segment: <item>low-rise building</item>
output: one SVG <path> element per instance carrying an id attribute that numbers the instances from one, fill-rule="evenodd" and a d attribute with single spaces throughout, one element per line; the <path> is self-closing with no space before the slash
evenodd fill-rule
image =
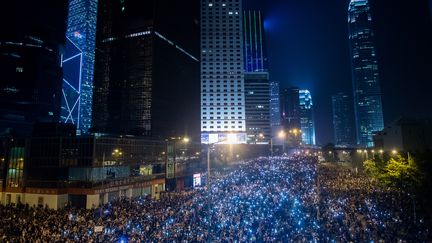
<path id="1" fill-rule="evenodd" d="M 389 151 L 393 150 L 411 152 L 424 152 L 428 150 L 432 150 L 432 119 L 419 119 L 399 118 L 385 127 L 382 131 L 377 133 L 374 137 L 374 142 L 375 148 L 383 149 L 385 151 Z"/>

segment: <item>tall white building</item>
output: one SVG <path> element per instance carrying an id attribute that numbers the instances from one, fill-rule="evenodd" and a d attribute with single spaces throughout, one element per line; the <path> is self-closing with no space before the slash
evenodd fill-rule
<path id="1" fill-rule="evenodd" d="M 242 26 L 243 22 L 242 17 L 242 0 L 201 0 L 201 143 L 246 143 L 245 99 L 244 94 L 243 39 Z"/>

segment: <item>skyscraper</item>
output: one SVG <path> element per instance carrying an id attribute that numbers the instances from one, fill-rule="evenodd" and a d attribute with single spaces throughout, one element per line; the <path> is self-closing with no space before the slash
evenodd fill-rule
<path id="1" fill-rule="evenodd" d="M 62 64 L 64 72 L 62 94 L 62 101 L 61 122 L 68 123 L 76 124 L 78 134 L 83 133 L 87 133 L 91 126 L 93 89 L 94 66 L 95 58 L 96 25 L 97 17 L 97 0 L 69 0 L 69 8 L 67 30 L 66 36 L 67 40 L 65 51 L 62 60 Z"/>
<path id="2" fill-rule="evenodd" d="M 124 135 L 150 136 L 160 138 L 165 138 L 169 136 L 192 136 L 193 126 L 200 127 L 192 122 L 199 119 L 199 107 L 193 104 L 199 104 L 199 61 L 195 56 L 198 50 L 191 51 L 182 44 L 194 43 L 198 46 L 199 35 L 197 23 L 193 20 L 195 16 L 179 2 L 146 1 L 134 0 L 125 1 L 99 0 L 99 6 L 94 98 L 93 103 L 93 130 L 98 133 Z M 186 37 L 184 33 L 191 33 Z"/>
<path id="3" fill-rule="evenodd" d="M 267 64 L 266 50 L 264 42 L 264 31 L 261 11 L 243 11 L 243 50 L 245 78 L 245 104 L 246 128 L 248 139 L 248 143 L 268 143 L 271 137 L 270 122 L 270 93 L 269 76 Z"/>
<path id="4" fill-rule="evenodd" d="M 65 43 L 65 37 L 67 10 L 67 2 L 62 0 L 56 1 L 31 1 L 18 0 L 3 2 L 0 13 L 0 61 L 1 70 L 0 81 L 0 135 L 6 135 L 27 136 L 31 134 L 33 123 L 38 122 L 58 122 L 60 115 L 62 72 L 60 65 L 60 54 L 62 47 Z"/>
<path id="5" fill-rule="evenodd" d="M 281 91 L 280 99 L 281 103 L 280 102 L 281 120 L 281 124 L 284 128 L 286 130 L 296 129 L 300 129 L 300 109 L 299 92 L 299 88 L 295 87 L 287 88 Z"/>
<path id="6" fill-rule="evenodd" d="M 355 127 L 353 107 L 352 105 L 353 103 L 351 96 L 344 93 L 339 93 L 332 96 L 333 121 L 335 141 L 335 145 L 345 147 L 353 146 L 356 143 L 355 138 Z"/>
<path id="7" fill-rule="evenodd" d="M 247 133 L 248 139 L 248 143 L 268 143 L 271 135 L 270 130 L 270 104 L 269 81 L 268 72 L 254 72 L 252 73 L 245 73 L 245 102 L 246 124 Z"/>
<path id="8" fill-rule="evenodd" d="M 223 1 L 201 0 L 201 139 L 202 143 L 223 142 L 229 140 L 230 143 L 246 143 L 246 138 L 245 100 L 244 93 L 243 35 L 242 0 Z"/>
<path id="9" fill-rule="evenodd" d="M 280 93 L 279 82 L 275 81 L 271 81 L 273 82 L 270 82 L 270 108 L 271 124 L 272 134 L 276 134 L 273 132 L 275 131 L 280 128 L 279 127 L 281 123 L 280 102 Z"/>
<path id="10" fill-rule="evenodd" d="M 363 146 L 368 147 L 374 146 L 372 137 L 374 132 L 381 131 L 384 127 L 380 84 L 379 79 L 377 57 L 372 26 L 372 19 L 368 0 L 351 0 L 348 12 L 349 35 L 352 63 L 352 73 L 354 96 L 357 139 L 357 143 Z"/>
<path id="11" fill-rule="evenodd" d="M 313 109 L 313 105 L 312 96 L 309 90 L 299 90 L 300 115 L 300 124 L 302 136 L 302 140 L 303 144 L 308 145 L 314 145 L 316 144 L 315 139 L 315 127 Z"/>

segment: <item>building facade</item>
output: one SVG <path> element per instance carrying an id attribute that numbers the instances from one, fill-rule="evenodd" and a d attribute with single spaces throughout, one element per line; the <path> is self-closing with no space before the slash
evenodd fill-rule
<path id="1" fill-rule="evenodd" d="M 60 113 L 62 70 L 60 66 L 61 50 L 65 42 L 66 18 L 67 10 L 65 1 L 59 1 L 54 4 L 47 1 L 33 2 L 17 0 L 3 3 L 1 10 L 0 59 L 1 72 L 0 79 L 0 135 L 7 135 L 26 136 L 31 134 L 33 122 L 43 121 L 48 122 L 58 122 Z M 10 13 L 20 13 L 11 15 Z"/>
<path id="2" fill-rule="evenodd" d="M 2 140 L 6 152 L 2 156 L 6 171 L 6 175 L 2 182 L 3 186 L 0 192 L 0 204 L 6 204 L 26 203 L 32 206 L 46 206 L 56 209 L 64 207 L 67 203 L 80 208 L 89 208 L 123 197 L 133 197 L 149 195 L 158 199 L 160 192 L 165 191 L 165 153 L 167 149 L 167 142 L 132 138 L 88 136 L 76 136 L 76 126 L 67 124 L 52 123 L 48 124 L 36 124 L 31 137 L 24 139 Z"/>
<path id="3" fill-rule="evenodd" d="M 230 143 L 246 143 L 246 122 L 244 88 L 243 27 L 243 13 L 241 0 L 223 1 L 201 0 L 201 142 L 204 143 L 226 142 L 228 139 Z"/>
<path id="4" fill-rule="evenodd" d="M 252 73 L 245 73 L 245 103 L 246 125 L 248 143 L 256 144 L 257 143 L 263 143 L 268 144 L 271 136 L 270 125 L 270 104 L 269 81 L 269 77 L 267 72 L 254 72 Z"/>
<path id="5" fill-rule="evenodd" d="M 77 127 L 78 134 L 84 134 L 88 132 L 91 127 L 93 91 L 94 65 L 95 61 L 95 49 L 98 0 L 69 0 L 68 17 L 67 31 L 66 34 L 67 41 L 64 53 L 62 58 L 63 76 L 62 98 L 61 117 L 61 122 L 75 124 Z"/>
<path id="6" fill-rule="evenodd" d="M 356 145 L 355 132 L 355 127 L 353 107 L 353 101 L 351 96 L 347 94 L 343 93 L 339 93 L 332 96 L 332 103 L 333 119 L 334 133 L 335 145 L 341 147 L 351 147 Z"/>
<path id="7" fill-rule="evenodd" d="M 382 96 L 379 79 L 378 65 L 376 49 L 374 39 L 374 35 L 372 27 L 372 17 L 370 11 L 369 0 L 351 0 L 349 6 L 348 13 L 349 39 L 351 51 L 353 88 L 355 108 L 355 115 L 357 139 L 358 144 L 365 147 L 369 147 L 373 146 L 373 141 L 372 137 L 375 132 L 380 131 L 384 128 L 384 123 L 382 105 Z"/>
<path id="8" fill-rule="evenodd" d="M 157 1 L 113 1 L 107 0 L 99 2 L 98 29 L 95 80 L 95 86 L 93 103 L 93 130 L 98 133 L 124 135 L 150 136 L 160 138 L 165 138 L 169 136 L 190 135 L 194 120 L 199 121 L 199 107 L 193 104 L 199 104 L 199 61 L 194 54 L 181 44 L 179 33 L 191 32 L 190 41 L 198 40 L 198 26 L 188 17 L 177 16 L 187 10 L 179 3 L 174 4 Z M 166 27 L 167 23 L 172 23 L 170 28 Z M 183 28 L 173 28 L 177 24 Z"/>
<path id="9" fill-rule="evenodd" d="M 387 126 L 381 131 L 374 136 L 374 144 L 375 148 L 385 150 L 383 151 L 389 152 L 394 151 L 399 152 L 422 153 L 432 150 L 432 119 L 420 119 L 406 118 L 402 117 L 397 119 Z"/>
<path id="10" fill-rule="evenodd" d="M 302 137 L 302 143 L 305 145 L 314 145 L 316 144 L 315 137 L 315 126 L 313 110 L 313 105 L 312 96 L 309 90 L 299 90 L 300 115 L 300 126 Z"/>
<path id="11" fill-rule="evenodd" d="M 282 89 L 280 97 L 281 103 L 280 102 L 281 120 L 282 125 L 285 130 L 297 129 L 301 129 L 300 116 L 300 106 L 299 95 L 300 89 L 296 87 Z"/>
<path id="12" fill-rule="evenodd" d="M 271 124 L 272 131 L 275 128 L 279 127 L 281 123 L 280 103 L 280 91 L 279 82 L 275 81 L 271 81 L 273 82 L 270 82 L 270 106 Z"/>

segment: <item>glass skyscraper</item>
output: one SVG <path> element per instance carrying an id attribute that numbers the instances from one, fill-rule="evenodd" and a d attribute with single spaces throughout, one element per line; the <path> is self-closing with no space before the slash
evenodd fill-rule
<path id="1" fill-rule="evenodd" d="M 312 96 L 309 90 L 299 90 L 300 121 L 300 125 L 302 132 L 302 140 L 303 144 L 308 145 L 315 145 L 315 128 L 313 112 L 313 105 Z"/>
<path id="2" fill-rule="evenodd" d="M 344 93 L 339 93 L 332 96 L 333 123 L 334 127 L 335 145 L 342 147 L 347 147 L 355 145 L 355 139 L 354 118 L 352 97 Z"/>
<path id="3" fill-rule="evenodd" d="M 372 19 L 368 0 L 351 0 L 348 12 L 349 35 L 352 63 L 352 75 L 355 109 L 355 113 L 357 132 L 357 143 L 362 146 L 367 147 L 373 146 L 373 141 L 372 137 L 375 132 L 380 131 L 384 128 L 383 113 L 382 109 L 381 92 L 378 70 L 377 57 L 372 26 Z"/>
<path id="4" fill-rule="evenodd" d="M 95 70 L 92 131 L 100 134 L 146 136 L 160 139 L 164 139 L 168 137 L 189 136 L 199 137 L 199 101 L 199 60 L 194 56 L 199 52 L 184 44 L 195 43 L 198 47 L 199 33 L 198 25 L 193 22 L 193 11 L 188 9 L 180 2 L 175 3 L 160 1 L 129 0 L 127 1 L 99 1 L 96 62 Z M 189 33 L 186 38 L 184 33 Z"/>
<path id="5" fill-rule="evenodd" d="M 95 49 L 97 11 L 97 0 L 69 0 L 69 10 L 66 36 L 67 40 L 65 51 L 62 60 L 62 64 L 64 72 L 63 81 L 61 121 L 65 123 L 71 123 L 76 125 L 78 133 L 87 133 L 91 126 L 92 122 L 93 77 L 94 75 Z"/>

